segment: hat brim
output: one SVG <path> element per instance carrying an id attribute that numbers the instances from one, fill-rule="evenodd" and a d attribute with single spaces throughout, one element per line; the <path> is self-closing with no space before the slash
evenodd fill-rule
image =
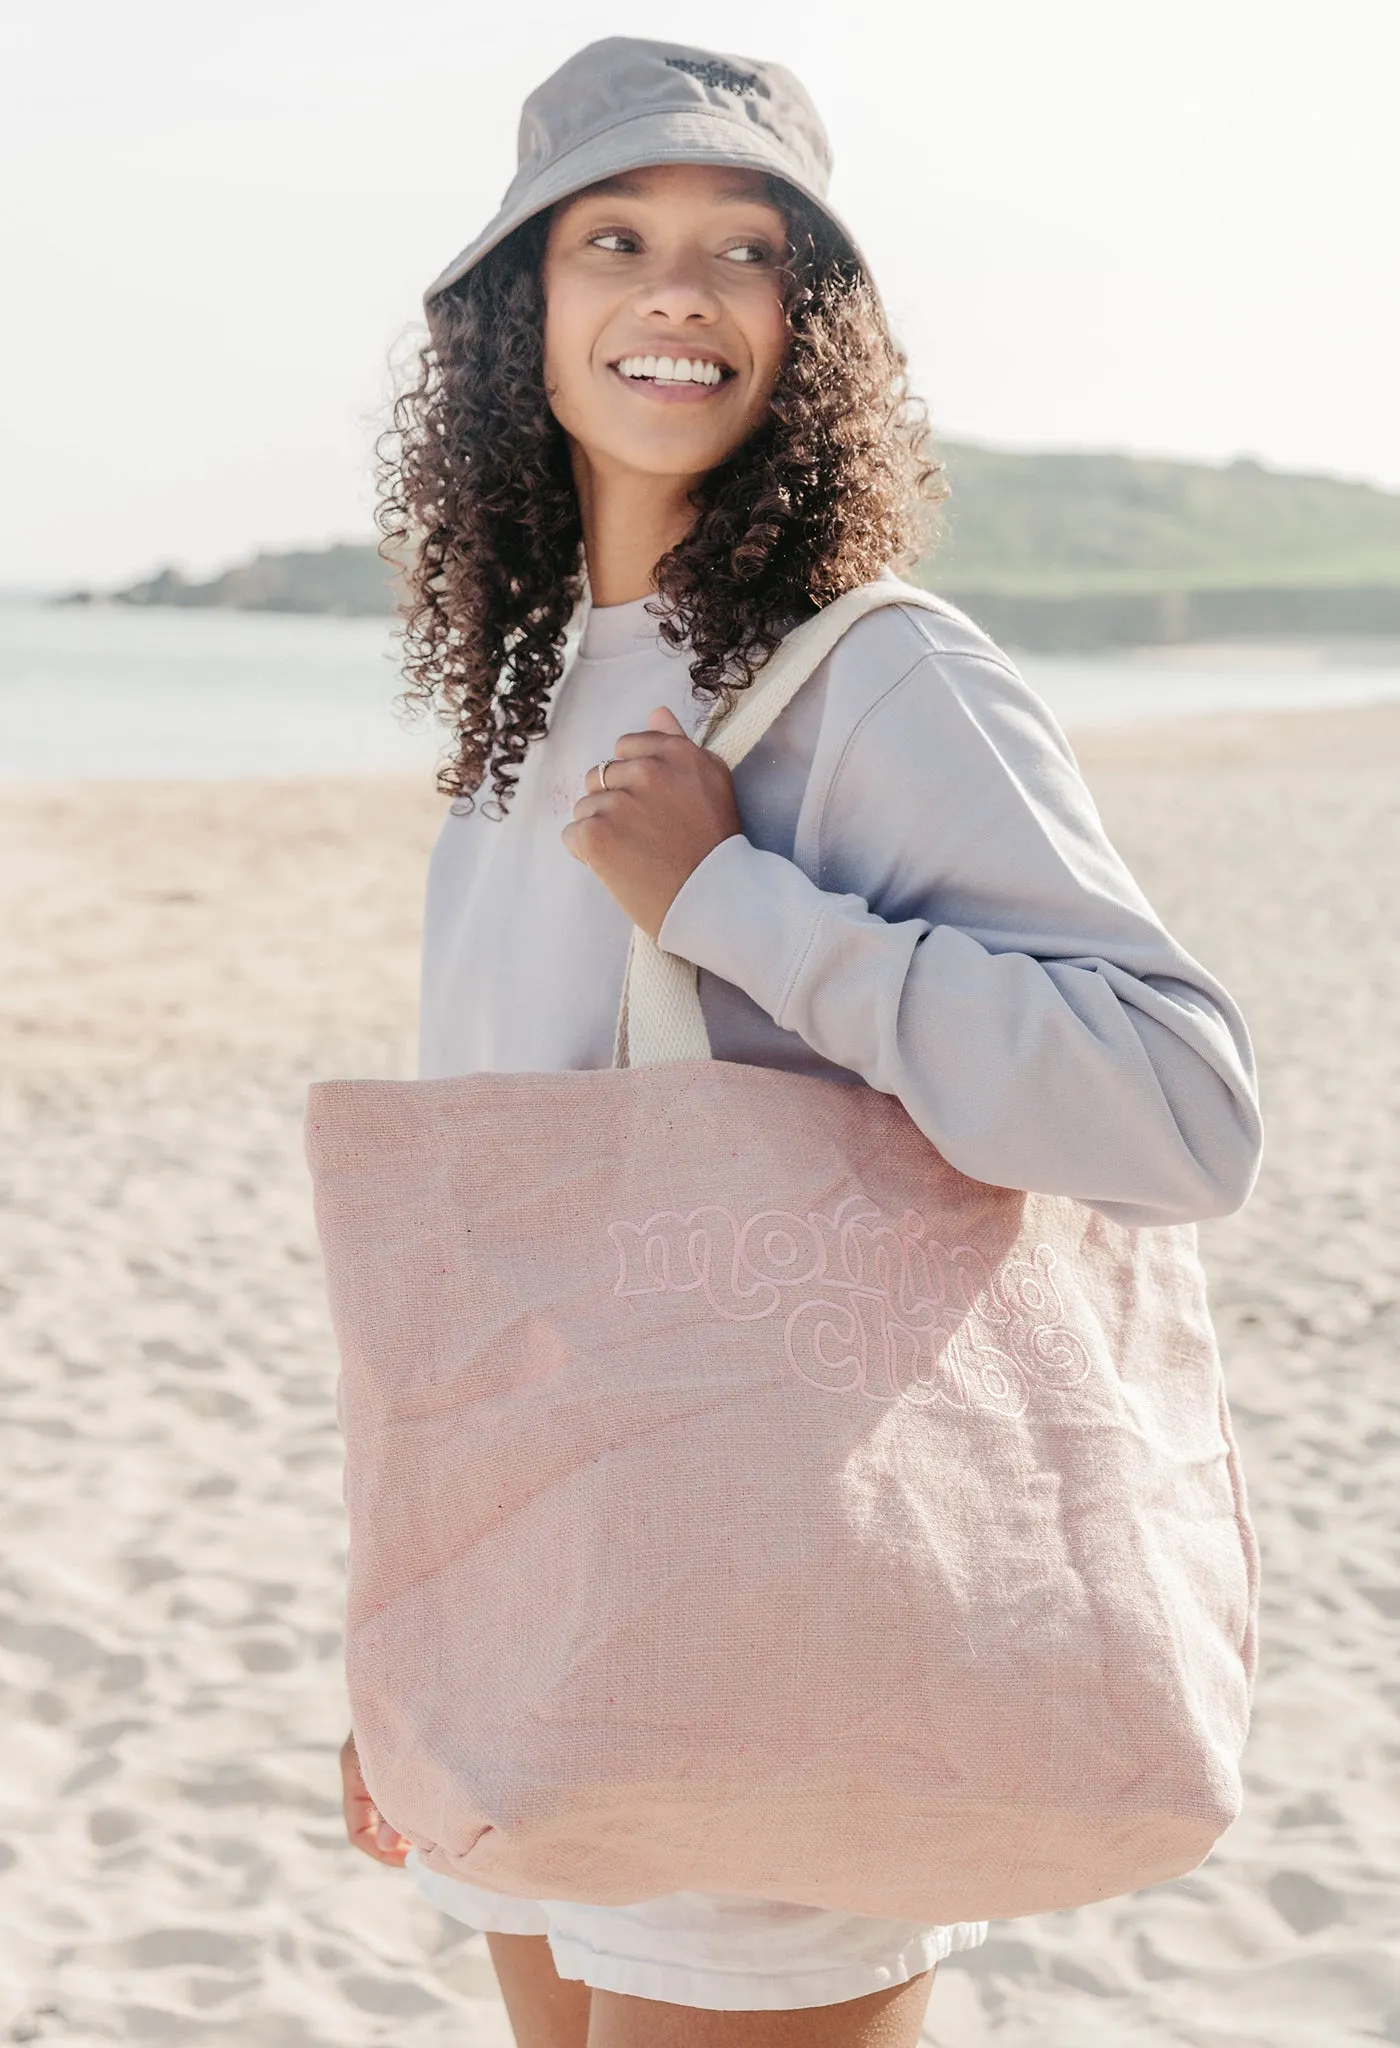
<path id="1" fill-rule="evenodd" d="M 757 130 L 747 135 L 724 112 L 699 108 L 633 116 L 592 135 L 555 160 L 518 193 L 513 191 L 485 230 L 452 261 L 424 292 L 425 306 L 450 289 L 517 228 L 546 209 L 608 177 L 657 164 L 702 164 L 749 170 L 778 178 L 806 198 L 832 224 L 869 278 L 869 267 L 851 232 L 822 195 L 795 173 L 790 160 Z"/>

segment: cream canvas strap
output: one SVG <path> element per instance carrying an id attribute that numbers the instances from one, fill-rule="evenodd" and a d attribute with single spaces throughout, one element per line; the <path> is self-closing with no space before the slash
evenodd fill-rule
<path id="1" fill-rule="evenodd" d="M 881 606 L 896 604 L 941 610 L 938 599 L 889 577 L 851 590 L 790 632 L 726 717 L 718 705 L 700 732 L 700 741 L 732 768 L 736 768 L 856 620 Z M 614 1048 L 614 1065 L 635 1067 L 712 1057 L 698 991 L 695 965 L 661 949 L 650 937 L 634 927 L 627 959 Z"/>

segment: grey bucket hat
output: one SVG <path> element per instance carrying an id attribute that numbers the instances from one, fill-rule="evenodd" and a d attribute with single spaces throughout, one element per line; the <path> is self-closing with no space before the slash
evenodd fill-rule
<path id="1" fill-rule="evenodd" d="M 448 289 L 528 218 L 604 178 L 655 164 L 711 164 L 751 170 L 779 177 L 816 205 L 866 268 L 855 240 L 826 200 L 832 152 L 818 113 L 797 79 L 785 67 L 671 43 L 615 36 L 593 43 L 574 55 L 525 100 L 519 129 L 518 168 L 494 219 L 445 269 L 424 294 L 427 303 Z"/>

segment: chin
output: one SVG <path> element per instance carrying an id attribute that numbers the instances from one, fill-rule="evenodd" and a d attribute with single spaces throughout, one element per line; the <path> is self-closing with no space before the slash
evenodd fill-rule
<path id="1" fill-rule="evenodd" d="M 634 470 L 661 478 L 681 479 L 703 476 L 727 459 L 730 449 L 679 450 L 664 454 L 654 448 L 637 451 L 628 464 Z"/>
<path id="2" fill-rule="evenodd" d="M 609 452 L 629 469 L 658 477 L 680 478 L 702 475 L 728 460 L 746 437 L 727 435 L 720 439 L 697 436 L 671 435 L 663 431 L 634 436 L 619 437 Z"/>

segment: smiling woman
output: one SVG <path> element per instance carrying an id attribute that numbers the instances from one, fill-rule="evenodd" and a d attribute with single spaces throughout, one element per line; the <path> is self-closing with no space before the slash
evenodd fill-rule
<path id="1" fill-rule="evenodd" d="M 607 562 L 611 580 L 604 587 L 593 573 L 592 598 L 605 605 L 649 595 L 655 558 L 658 476 L 672 483 L 662 531 L 668 548 L 682 542 L 694 518 L 692 495 L 703 479 L 746 441 L 768 412 L 788 341 L 784 286 L 790 252 L 787 222 L 760 176 L 703 165 L 668 165 L 604 181 L 555 210 L 541 268 L 546 303 L 544 381 L 554 415 L 567 435 L 585 527 L 607 507 L 612 529 L 590 553 L 590 563 Z"/>
<path id="2" fill-rule="evenodd" d="M 517 174 L 496 217 L 428 290 L 429 344 L 387 450 L 383 528 L 408 564 L 407 677 L 454 733 L 424 920 L 419 1082 L 314 1090 L 308 1134 L 345 1369 L 352 1737 L 343 1754 L 348 1829 L 368 1855 L 405 1865 L 443 1910 L 487 1932 L 520 2048 L 915 2048 L 934 1966 L 986 1937 L 988 1915 L 1071 1905 L 1183 1871 L 1234 1810 L 1252 1641 L 1250 1552 L 1188 1223 L 1240 1203 L 1259 1159 L 1249 1042 L 1231 1000 L 1161 927 L 1109 844 L 1061 734 L 1006 658 L 959 612 L 898 579 L 938 476 L 868 269 L 825 197 L 830 155 L 816 110 L 782 66 L 622 37 L 583 50 L 526 102 Z M 1159 1352 L 1188 1435 L 1141 1422 Z M 1124 1328 L 1125 1302 L 1159 1304 L 1161 1329 Z M 1046 1432 L 1032 1389 L 1067 1412 Z"/>
<path id="3" fill-rule="evenodd" d="M 404 665 L 409 695 L 436 710 L 455 735 L 440 787 L 470 807 L 485 782 L 492 807 L 506 808 L 529 747 L 545 733 L 549 695 L 565 669 L 564 635 L 583 588 L 585 528 L 602 521 L 587 555 L 592 599 L 606 605 L 653 593 L 666 642 L 689 653 L 690 679 L 703 697 L 746 686 L 792 622 L 917 552 L 927 530 L 919 507 L 939 497 L 938 466 L 925 448 L 923 408 L 908 395 L 904 361 L 872 284 L 832 219 L 790 184 L 765 174 L 709 164 L 661 164 L 608 177 L 525 221 L 428 302 L 430 342 L 383 446 L 381 529 L 391 550 L 411 560 Z"/>
<path id="4" fill-rule="evenodd" d="M 555 211 L 544 254 L 545 379 L 555 416 L 571 438 L 576 482 L 584 492 L 597 469 L 674 478 L 673 543 L 682 539 L 694 516 L 688 493 L 747 438 L 768 410 L 787 343 L 784 285 L 789 249 L 787 222 L 760 176 L 699 165 L 650 167 L 601 183 Z M 649 593 L 654 554 L 641 549 L 624 574 L 624 588 L 592 594 L 601 603 L 623 602 Z M 578 429 L 588 419 L 587 453 Z"/>

